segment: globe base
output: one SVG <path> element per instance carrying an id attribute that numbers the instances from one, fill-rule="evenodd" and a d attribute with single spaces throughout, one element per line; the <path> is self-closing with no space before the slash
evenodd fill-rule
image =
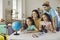
<path id="1" fill-rule="evenodd" d="M 20 34 L 16 32 L 14 35 L 18 35 Z"/>
<path id="2" fill-rule="evenodd" d="M 17 34 L 13 34 L 15 35 L 19 35 L 18 32 Z"/>

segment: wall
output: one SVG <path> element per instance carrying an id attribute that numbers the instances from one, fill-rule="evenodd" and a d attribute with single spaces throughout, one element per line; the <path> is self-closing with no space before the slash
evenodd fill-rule
<path id="1" fill-rule="evenodd" d="M 10 9 L 8 10 L 12 9 L 12 0 L 0 0 L 0 19 L 3 18 L 5 18 L 5 9 Z M 10 1 L 10 4 L 8 6 L 8 1 Z"/>
<path id="2" fill-rule="evenodd" d="M 6 12 L 7 14 L 6 10 L 11 10 L 12 8 L 12 2 L 14 1 L 10 0 L 3 0 L 3 17 L 5 20 Z"/>
<path id="3" fill-rule="evenodd" d="M 0 19 L 3 18 L 3 14 L 2 7 L 2 0 L 0 0 Z"/>
<path id="4" fill-rule="evenodd" d="M 26 0 L 25 3 L 25 8 L 26 10 L 25 11 L 26 17 L 31 16 L 32 10 L 37 8 L 41 8 L 43 6 L 41 6 L 45 0 Z M 52 7 L 56 9 L 57 5 L 58 6 L 60 7 L 60 0 L 48 0 L 51 4 Z"/>

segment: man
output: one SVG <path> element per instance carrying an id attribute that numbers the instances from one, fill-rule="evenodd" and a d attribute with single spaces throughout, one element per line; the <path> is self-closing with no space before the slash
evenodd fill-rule
<path id="1" fill-rule="evenodd" d="M 59 30 L 58 21 L 58 12 L 57 14 L 56 10 L 53 9 L 50 5 L 48 1 L 47 1 L 44 3 L 43 3 L 42 7 L 43 6 L 45 11 L 44 10 L 44 14 L 46 12 L 48 14 L 49 14 L 52 20 L 52 25 L 53 23 L 52 27 L 53 25 L 54 32 L 56 32 L 56 27 L 58 32 L 59 31 L 58 28 Z"/>

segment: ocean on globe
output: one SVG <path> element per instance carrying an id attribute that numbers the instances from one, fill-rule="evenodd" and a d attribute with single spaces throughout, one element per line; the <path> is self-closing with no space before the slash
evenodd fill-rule
<path id="1" fill-rule="evenodd" d="M 17 31 L 21 29 L 22 25 L 19 21 L 16 21 L 12 23 L 12 26 L 13 30 Z"/>

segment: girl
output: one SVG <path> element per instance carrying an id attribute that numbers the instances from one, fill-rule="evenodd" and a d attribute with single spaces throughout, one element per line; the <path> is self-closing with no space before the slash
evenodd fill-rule
<path id="1" fill-rule="evenodd" d="M 52 32 L 53 31 L 51 18 L 50 17 L 47 13 L 44 13 L 42 16 L 41 23 L 40 21 L 40 26 L 39 30 L 42 32 L 45 31 L 43 32 L 47 32 L 46 33 L 51 31 Z"/>
<path id="2" fill-rule="evenodd" d="M 36 27 L 35 28 L 35 24 L 32 18 L 30 17 L 28 17 L 25 22 L 24 27 L 23 25 L 23 30 L 25 30 L 25 28 L 28 32 L 37 31 L 38 31 Z"/>

